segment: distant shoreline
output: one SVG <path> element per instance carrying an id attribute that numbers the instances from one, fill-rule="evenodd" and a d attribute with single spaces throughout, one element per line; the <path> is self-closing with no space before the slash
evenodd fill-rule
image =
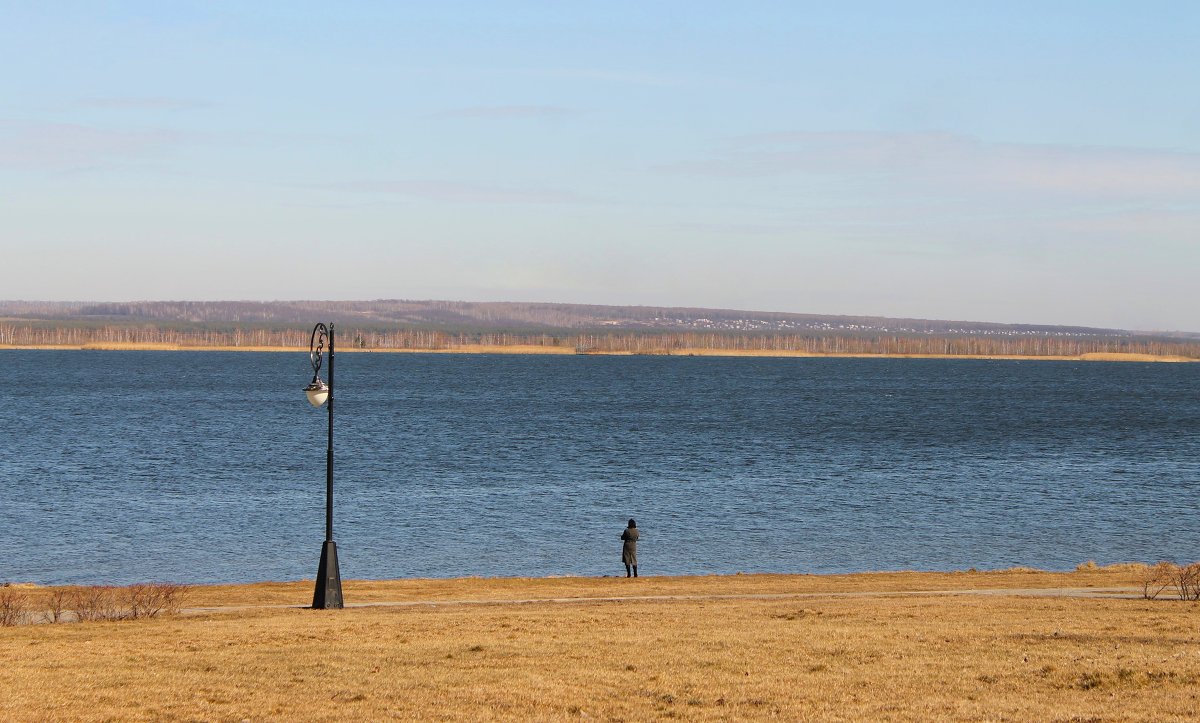
<path id="1" fill-rule="evenodd" d="M 1088 353 L 1073 356 L 1051 355 L 952 354 L 848 353 L 820 353 L 786 350 L 738 350 L 690 348 L 640 352 L 619 351 L 609 352 L 602 351 L 579 353 L 572 348 L 531 345 L 464 345 L 446 349 L 366 349 L 347 347 L 337 351 L 352 353 L 392 353 L 570 355 L 605 356 L 683 356 L 778 358 L 856 358 L 1056 361 L 1187 363 L 1200 360 L 1181 356 L 1164 356 L 1136 353 Z M 187 346 L 170 344 L 132 343 L 89 343 L 80 345 L 0 345 L 1 350 L 143 351 L 168 351 L 195 352 L 199 351 L 297 353 L 306 351 L 302 348 L 273 346 Z"/>

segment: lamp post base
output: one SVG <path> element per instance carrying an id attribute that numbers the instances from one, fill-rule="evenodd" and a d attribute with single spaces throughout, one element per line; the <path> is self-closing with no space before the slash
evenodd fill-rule
<path id="1" fill-rule="evenodd" d="M 317 575 L 312 608 L 317 609 L 343 609 L 343 600 L 336 545 L 332 540 L 324 542 Z"/>

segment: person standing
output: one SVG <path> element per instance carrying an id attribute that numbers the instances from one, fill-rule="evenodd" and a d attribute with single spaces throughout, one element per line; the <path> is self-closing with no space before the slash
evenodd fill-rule
<path id="1" fill-rule="evenodd" d="M 627 528 L 622 532 L 620 537 L 623 541 L 622 557 L 622 561 L 626 568 L 627 576 L 638 577 L 637 550 L 637 542 L 639 538 L 639 533 L 636 523 L 634 519 L 629 519 Z"/>

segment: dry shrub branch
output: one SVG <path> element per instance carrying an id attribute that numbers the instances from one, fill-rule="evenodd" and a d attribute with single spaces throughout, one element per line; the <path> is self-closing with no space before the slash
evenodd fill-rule
<path id="1" fill-rule="evenodd" d="M 1139 572 L 1138 580 L 1144 599 L 1155 599 L 1169 588 L 1174 588 L 1181 600 L 1195 601 L 1200 600 L 1200 562 L 1183 566 L 1167 561 L 1161 561 L 1155 565 L 1146 567 Z"/>
<path id="2" fill-rule="evenodd" d="M 47 600 L 47 620 L 52 623 L 65 622 L 64 616 L 69 610 L 72 590 L 70 588 L 55 588 L 51 592 Z"/>
<path id="3" fill-rule="evenodd" d="M 74 610 L 79 621 L 120 620 L 122 616 L 117 606 L 115 588 L 111 586 L 88 586 L 74 589 L 71 598 L 71 605 Z"/>
<path id="4" fill-rule="evenodd" d="M 99 586 L 90 586 L 71 589 L 66 595 L 78 621 L 125 620 L 157 617 L 164 614 L 177 614 L 180 608 L 188 587 L 183 585 L 163 583 L 141 583 L 125 587 Z M 56 616 L 52 608 L 50 618 L 53 622 L 62 620 L 62 610 Z"/>
<path id="5" fill-rule="evenodd" d="M 1176 565 L 1166 561 L 1161 561 L 1155 565 L 1148 566 L 1141 570 L 1138 576 L 1138 582 L 1141 588 L 1143 599 L 1155 599 L 1165 590 L 1173 585 L 1173 575 Z"/>
<path id="6" fill-rule="evenodd" d="M 1200 599 L 1200 562 L 1189 565 L 1176 567 L 1174 578 L 1174 583 L 1181 599 L 1195 601 Z"/>
<path id="7" fill-rule="evenodd" d="M 140 583 L 124 587 L 95 585 L 89 586 L 57 587 L 31 596 L 27 590 L 5 584 L 0 587 L 0 626 L 12 626 L 28 623 L 46 622 L 51 623 L 132 620 L 178 614 L 190 588 L 186 585 L 166 583 Z"/>
<path id="8" fill-rule="evenodd" d="M 125 588 L 128 615 L 129 619 L 146 618 L 153 618 L 163 614 L 175 614 L 179 611 L 186 586 L 176 584 L 156 583 L 136 584 Z"/>
<path id="9" fill-rule="evenodd" d="M 24 621 L 28 600 L 26 595 L 23 591 L 4 585 L 0 590 L 0 626 L 14 626 Z"/>

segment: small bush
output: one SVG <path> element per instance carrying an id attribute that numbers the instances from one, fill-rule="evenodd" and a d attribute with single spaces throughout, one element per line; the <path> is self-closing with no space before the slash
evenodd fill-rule
<path id="1" fill-rule="evenodd" d="M 1177 567 L 1173 562 L 1161 561 L 1155 565 L 1146 567 L 1140 571 L 1138 581 L 1142 589 L 1142 594 L 1145 599 L 1155 599 L 1167 588 L 1173 585 L 1175 571 Z"/>
<path id="2" fill-rule="evenodd" d="M 28 598 L 24 592 L 8 586 L 0 587 L 0 626 L 14 626 L 24 622 L 28 602 Z"/>
<path id="3" fill-rule="evenodd" d="M 1200 562 L 1182 566 L 1165 560 L 1153 566 L 1145 568 L 1139 573 L 1139 581 L 1144 599 L 1155 599 L 1168 588 L 1174 588 L 1180 600 L 1200 601 Z"/>
<path id="4" fill-rule="evenodd" d="M 161 614 L 175 614 L 179 611 L 186 587 L 182 585 L 162 583 L 133 584 L 125 589 L 125 595 L 129 619 L 157 617 Z"/>
<path id="5" fill-rule="evenodd" d="M 64 589 L 64 599 L 74 611 L 78 621 L 110 621 L 149 618 L 178 613 L 187 590 L 185 585 L 161 583 L 140 583 L 125 587 L 97 586 Z M 56 616 L 52 610 L 51 620 L 62 621 L 65 610 L 60 610 Z"/>
<path id="6" fill-rule="evenodd" d="M 73 589 L 71 596 L 71 605 L 74 610 L 79 621 L 90 621 L 119 620 L 125 617 L 123 613 L 118 607 L 117 588 L 110 586 L 88 586 Z"/>
<path id="7" fill-rule="evenodd" d="M 49 594 L 32 603 L 29 596 L 21 589 L 5 584 L 0 586 L 0 626 L 11 626 L 29 622 L 63 623 L 73 621 L 107 621 L 130 620 L 178 614 L 189 588 L 185 585 L 162 583 L 141 583 L 124 587 L 98 586 L 57 587 L 50 589 Z M 31 615 L 31 605 L 36 613 Z"/>
<path id="8" fill-rule="evenodd" d="M 1179 594 L 1180 600 L 1200 601 L 1200 562 L 1185 566 L 1175 566 L 1172 580 Z"/>
<path id="9" fill-rule="evenodd" d="M 52 623 L 64 622 L 66 614 L 69 608 L 71 592 L 71 588 L 59 587 L 52 590 L 47 602 L 48 603 L 47 620 Z"/>

